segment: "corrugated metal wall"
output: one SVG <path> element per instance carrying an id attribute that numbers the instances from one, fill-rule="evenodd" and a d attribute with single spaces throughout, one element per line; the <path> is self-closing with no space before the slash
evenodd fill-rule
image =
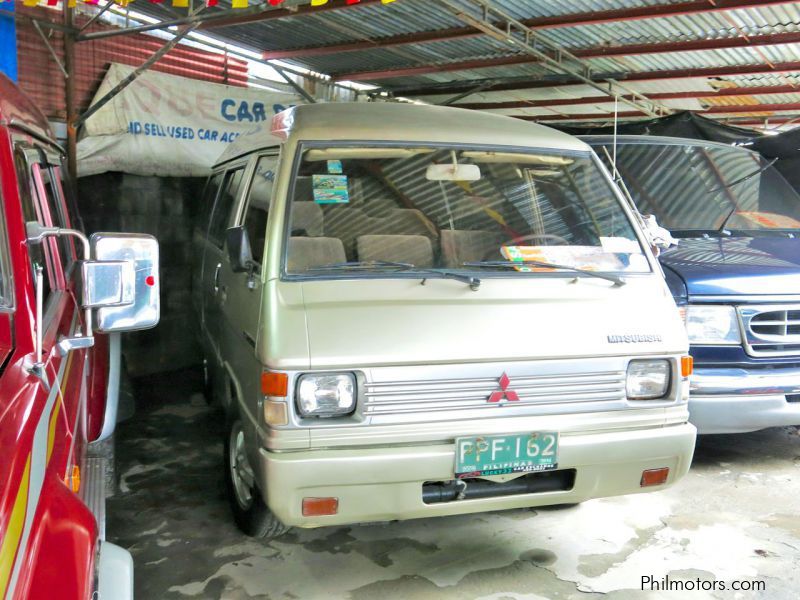
<path id="1" fill-rule="evenodd" d="M 76 44 L 76 92 L 79 112 L 83 112 L 89 105 L 111 62 L 116 62 L 136 66 L 142 63 L 165 43 L 162 39 L 138 33 Z M 50 119 L 65 120 L 65 103 L 64 76 L 32 24 L 20 22 L 17 26 L 19 84 Z M 179 45 L 153 66 L 152 70 L 212 82 L 246 87 L 248 79 L 247 63 L 236 58 Z M 17 6 L 18 12 L 61 23 L 62 15 L 60 11 L 49 10 L 42 6 L 31 8 Z M 61 33 L 42 28 L 59 57 L 63 62 L 63 38 Z M 106 26 L 94 24 L 89 31 L 102 30 Z M 77 21 L 79 25 L 87 20 L 81 16 Z"/>

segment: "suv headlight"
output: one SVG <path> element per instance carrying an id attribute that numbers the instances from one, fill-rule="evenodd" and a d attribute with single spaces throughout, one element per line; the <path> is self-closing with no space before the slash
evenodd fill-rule
<path id="1" fill-rule="evenodd" d="M 686 312 L 686 326 L 690 344 L 731 345 L 741 345 L 741 338 L 738 320 L 735 308 L 731 306 L 707 306 L 689 305 Z"/>
<path id="2" fill-rule="evenodd" d="M 355 376 L 351 373 L 344 373 L 340 374 L 309 374 L 300 376 L 297 383 L 296 401 L 299 412 L 304 417 L 333 417 L 347 415 L 354 411 L 356 403 L 356 389 Z"/>
<path id="3" fill-rule="evenodd" d="M 659 399 L 666 396 L 670 387 L 672 367 L 670 361 L 661 359 L 655 360 L 636 360 L 630 362 L 627 370 L 626 391 L 628 399 L 637 400 L 646 400 Z"/>

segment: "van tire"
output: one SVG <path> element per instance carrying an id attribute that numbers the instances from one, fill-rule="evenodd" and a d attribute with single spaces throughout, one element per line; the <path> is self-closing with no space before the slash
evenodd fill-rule
<path id="1" fill-rule="evenodd" d="M 266 505 L 256 483 L 244 449 L 244 436 L 241 419 L 236 415 L 229 420 L 224 443 L 224 460 L 225 482 L 228 496 L 235 522 L 241 531 L 250 537 L 262 539 L 276 538 L 290 529 L 279 521 Z"/>

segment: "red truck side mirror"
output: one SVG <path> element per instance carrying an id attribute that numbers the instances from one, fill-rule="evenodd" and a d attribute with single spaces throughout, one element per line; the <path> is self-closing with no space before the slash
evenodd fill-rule
<path id="1" fill-rule="evenodd" d="M 154 327 L 160 319 L 158 242 L 153 236 L 140 234 L 95 233 L 90 240 L 78 230 L 42 226 L 37 222 L 27 222 L 26 227 L 28 244 L 37 244 L 51 236 L 76 236 L 83 245 L 84 260 L 80 261 L 75 272 L 76 282 L 75 288 L 78 302 L 85 312 L 85 331 L 83 335 L 72 337 L 62 337 L 58 343 L 59 351 L 64 355 L 74 349 L 91 347 L 94 343 L 93 331 L 105 333 L 138 330 Z M 37 364 L 41 362 L 41 340 L 39 336 L 42 318 L 41 296 L 42 276 L 37 272 Z"/>

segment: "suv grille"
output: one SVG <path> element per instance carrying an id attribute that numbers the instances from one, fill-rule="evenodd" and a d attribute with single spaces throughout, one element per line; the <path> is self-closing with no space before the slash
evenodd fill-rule
<path id="1" fill-rule="evenodd" d="M 739 310 L 746 335 L 746 346 L 749 354 L 756 356 L 780 356 L 800 354 L 800 305 L 776 306 L 740 306 Z"/>

